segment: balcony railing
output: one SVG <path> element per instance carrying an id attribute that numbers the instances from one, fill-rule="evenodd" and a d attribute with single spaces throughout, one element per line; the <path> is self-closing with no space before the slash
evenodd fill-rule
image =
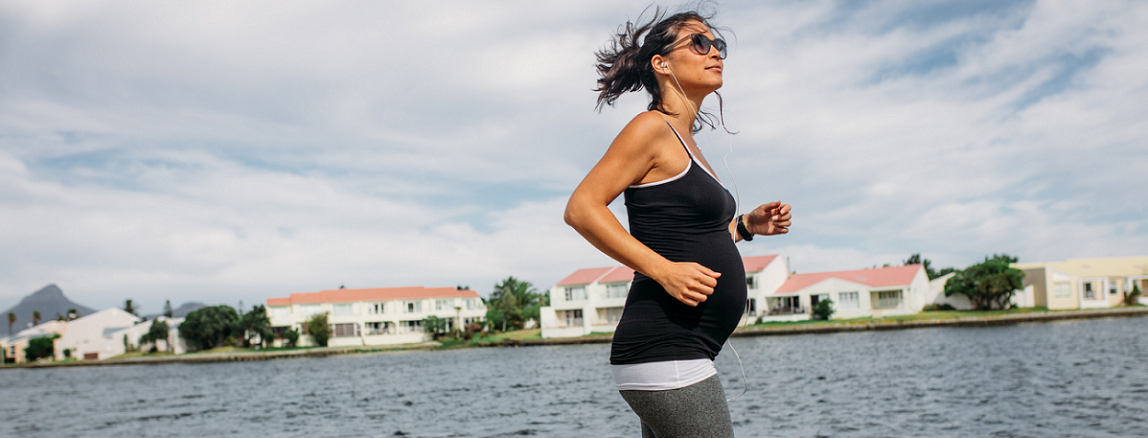
<path id="1" fill-rule="evenodd" d="M 800 314 L 807 313 L 806 310 L 800 307 L 776 307 L 769 310 L 769 315 L 779 315 Z"/>

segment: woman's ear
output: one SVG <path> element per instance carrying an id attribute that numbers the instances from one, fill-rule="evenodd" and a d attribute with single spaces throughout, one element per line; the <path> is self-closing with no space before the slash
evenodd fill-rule
<path id="1" fill-rule="evenodd" d="M 669 64 L 663 56 L 659 55 L 654 55 L 651 59 L 651 64 L 655 72 L 661 74 L 669 74 Z"/>

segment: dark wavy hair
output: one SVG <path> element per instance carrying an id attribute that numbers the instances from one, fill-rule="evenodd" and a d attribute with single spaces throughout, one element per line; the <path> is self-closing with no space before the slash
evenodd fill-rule
<path id="1" fill-rule="evenodd" d="M 596 51 L 596 68 L 600 76 L 595 91 L 599 93 L 595 110 L 600 111 L 605 104 L 612 106 L 621 95 L 646 89 L 651 98 L 647 109 L 672 114 L 663 107 L 661 92 L 651 62 L 654 55 L 668 56 L 681 28 L 690 22 L 700 22 L 720 37 L 720 31 L 709 23 L 710 18 L 695 11 L 682 12 L 667 16 L 660 9 L 655 9 L 652 19 L 640 25 L 629 21 L 612 37 L 609 47 Z M 700 110 L 692 130 L 696 133 L 705 125 L 716 128 L 713 114 Z M 719 102 L 719 114 L 721 110 L 721 96 L 716 92 Z M 725 124 L 718 118 L 719 123 Z"/>

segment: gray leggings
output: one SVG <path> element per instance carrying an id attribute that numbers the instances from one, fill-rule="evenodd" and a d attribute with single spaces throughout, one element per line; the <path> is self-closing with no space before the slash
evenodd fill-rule
<path id="1" fill-rule="evenodd" d="M 734 438 L 728 406 L 718 376 L 714 375 L 703 381 L 680 389 L 660 391 L 625 390 L 620 392 L 623 398 L 640 418 L 643 438 Z"/>

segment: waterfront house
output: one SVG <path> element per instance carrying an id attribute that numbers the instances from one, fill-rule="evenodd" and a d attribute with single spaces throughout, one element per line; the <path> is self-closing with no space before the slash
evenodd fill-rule
<path id="1" fill-rule="evenodd" d="M 70 357 L 86 360 L 95 360 L 104 359 L 125 353 L 125 348 L 122 337 L 112 339 L 111 335 L 124 329 L 133 327 L 141 322 L 139 317 L 118 308 L 109 308 L 68 322 L 65 331 L 55 344 L 55 355 L 57 360 L 64 359 L 64 349 L 70 350 Z M 129 339 L 132 343 L 139 338 Z"/>
<path id="2" fill-rule="evenodd" d="M 614 266 L 597 268 L 579 269 L 559 282 L 549 290 L 551 305 L 540 309 L 540 319 L 543 338 L 575 337 L 593 333 L 612 333 L 621 317 L 627 294 L 635 272 L 626 266 Z M 767 295 L 783 283 L 789 274 L 785 261 L 776 255 L 742 257 L 746 272 L 747 291 L 746 316 L 742 324 L 758 315 L 758 303 L 763 303 Z"/>
<path id="3" fill-rule="evenodd" d="M 902 266 L 789 275 L 787 280 L 774 291 L 766 295 L 766 307 L 762 313 L 761 321 L 787 321 L 806 320 L 811 318 L 811 310 L 820 300 L 831 299 L 835 310 L 833 319 L 845 319 L 861 317 L 878 317 L 917 313 L 930 302 L 930 282 L 922 265 L 906 265 Z"/>
<path id="4" fill-rule="evenodd" d="M 431 335 L 423 331 L 423 320 L 430 316 L 446 319 L 449 331 L 468 323 L 481 321 L 485 318 L 486 308 L 477 292 L 450 287 L 428 288 L 419 286 L 386 288 L 326 290 L 310 293 L 294 293 L 286 298 L 268 298 L 267 311 L 273 327 L 278 335 L 290 328 L 304 334 L 299 341 L 300 345 L 313 345 L 311 338 L 305 334 L 304 322 L 316 314 L 327 313 L 332 332 L 328 346 L 384 345 L 422 342 L 431 339 Z M 282 345 L 282 339 L 276 341 L 276 345 Z"/>
<path id="5" fill-rule="evenodd" d="M 142 321 L 131 326 L 123 327 L 107 327 L 103 331 L 104 344 L 110 346 L 106 358 L 126 353 L 130 350 L 140 350 L 139 339 L 150 330 L 152 325 L 157 321 L 166 321 L 169 327 L 168 341 L 161 341 L 157 343 L 156 348 L 161 351 L 170 351 L 176 354 L 181 354 L 187 351 L 186 343 L 178 335 L 178 325 L 183 322 L 185 318 L 177 318 L 169 319 L 165 317 L 157 317 L 156 319 Z"/>
<path id="6" fill-rule="evenodd" d="M 8 361 L 16 363 L 22 363 L 26 362 L 25 348 L 27 347 L 29 341 L 36 338 L 62 334 L 66 329 L 66 323 L 62 321 L 52 320 L 20 331 L 8 337 L 0 338 L 0 349 L 3 349 Z"/>
<path id="7" fill-rule="evenodd" d="M 1011 266 L 1025 272 L 1024 286 L 1031 289 L 1033 305 L 1055 309 L 1075 309 L 1104 308 L 1120 305 L 1135 286 L 1143 293 L 1148 293 L 1148 256 L 1135 257 L 1080 259 L 1073 259 L 1057 262 L 1016 263 Z"/>

